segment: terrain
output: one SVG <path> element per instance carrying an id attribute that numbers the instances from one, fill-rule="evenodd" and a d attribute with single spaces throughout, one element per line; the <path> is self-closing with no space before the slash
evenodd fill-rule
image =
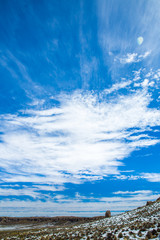
<path id="1" fill-rule="evenodd" d="M 7 240 L 11 239 L 24 240 L 30 239 L 49 240 L 55 239 L 56 240 L 69 239 L 69 240 L 73 239 L 77 240 L 82 239 L 92 239 L 96 240 L 101 239 L 111 240 L 122 239 L 133 239 L 131 240 L 141 239 L 145 240 L 152 239 L 160 239 L 160 198 L 153 202 L 148 202 L 145 206 L 108 218 L 102 218 L 98 217 L 98 220 L 93 218 L 89 219 L 89 218 L 63 217 L 59 217 L 59 222 L 57 219 L 56 225 L 53 220 L 57 218 L 49 218 L 47 221 L 42 218 L 31 218 L 27 220 L 27 218 L 20 219 L 21 218 L 10 218 L 4 223 L 4 218 L 2 218 L 0 223 L 3 228 L 0 232 L 0 239 Z M 19 229 L 5 230 L 6 227 L 13 226 L 13 222 L 17 222 L 18 221 L 15 219 L 19 219 L 23 227 L 27 224 L 34 219 L 39 219 L 41 224 L 34 224 L 27 229 Z M 74 220 L 79 219 L 78 222 Z M 73 221 L 69 221 L 70 218 Z"/>

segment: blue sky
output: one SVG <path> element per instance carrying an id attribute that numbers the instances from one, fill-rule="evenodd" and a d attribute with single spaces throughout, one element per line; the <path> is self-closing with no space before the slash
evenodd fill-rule
<path id="1" fill-rule="evenodd" d="M 159 197 L 160 169 L 160 110 L 159 106 L 160 98 L 160 22 L 160 1 L 140 0 L 76 0 L 42 1 L 26 0 L 20 1 L 0 0 L 0 103 L 0 200 L 0 215 L 11 216 L 44 216 L 67 215 L 88 216 L 103 215 L 108 208 L 113 214 L 135 208 L 144 204 L 146 200 L 154 200 Z"/>

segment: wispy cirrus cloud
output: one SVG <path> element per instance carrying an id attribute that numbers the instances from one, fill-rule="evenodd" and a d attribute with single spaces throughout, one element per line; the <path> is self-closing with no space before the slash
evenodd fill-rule
<path id="1" fill-rule="evenodd" d="M 10 73 L 11 77 L 17 81 L 29 99 L 30 99 L 34 100 L 35 104 L 34 102 L 35 105 L 37 100 L 36 95 L 40 96 L 44 90 L 38 83 L 34 82 L 31 76 L 30 76 L 28 67 L 18 58 L 15 54 L 8 50 L 5 50 L 0 52 L 1 59 L 0 60 L 0 64 L 6 71 Z"/>
<path id="2" fill-rule="evenodd" d="M 125 79 L 124 81 L 122 81 L 118 83 L 113 84 L 111 88 L 107 89 L 106 89 L 103 91 L 107 94 L 111 94 L 110 93 L 123 89 L 126 89 L 128 87 L 132 84 L 132 81 L 130 80 L 126 81 Z"/>
<path id="3" fill-rule="evenodd" d="M 35 200 L 49 198 L 50 193 L 54 193 L 64 191 L 65 188 L 62 186 L 38 184 L 36 186 L 35 184 L 30 186 L 24 185 L 21 186 L 17 184 L 9 184 L 11 185 L 4 184 L 6 185 L 2 184 L 0 186 L 0 196 L 5 197 L 20 197 L 25 196 L 25 198 L 30 197 L 33 199 L 37 199 Z M 53 200 L 53 197 L 52 198 Z"/>
<path id="4" fill-rule="evenodd" d="M 150 190 L 140 190 L 136 191 L 120 191 L 114 192 L 114 194 L 119 195 L 131 195 L 144 194 L 149 195 L 147 194 L 152 194 L 152 191 Z"/>
<path id="5" fill-rule="evenodd" d="M 125 1 L 122 3 L 121 1 L 117 1 L 116 5 L 111 1 L 99 0 L 101 1 L 97 1 L 98 23 L 98 38 L 100 45 L 103 50 L 104 58 L 107 53 L 111 52 L 115 57 L 117 52 L 119 53 L 121 58 L 125 53 L 126 55 L 125 62 L 127 63 L 138 60 L 138 55 L 141 55 L 141 58 L 145 57 L 145 53 L 152 51 L 153 53 L 149 62 L 157 61 L 154 56 L 160 52 L 159 44 L 159 29 L 160 17 L 158 9 L 160 5 L 158 1 L 153 2 L 141 0 L 143 1 L 136 3 L 133 1 L 130 2 L 130 7 L 127 7 L 128 12 L 125 9 L 127 2 Z M 141 47 L 137 42 L 137 39 L 140 35 L 143 36 L 143 43 Z M 117 23 L 116 19 L 119 19 Z M 125 34 L 123 33 L 125 28 Z"/>
<path id="6" fill-rule="evenodd" d="M 1 181 L 10 182 L 28 182 L 53 183 L 61 185 L 66 182 L 79 183 L 86 181 L 97 180 L 109 175 L 114 175 L 118 176 L 119 172 L 118 167 L 123 165 L 123 159 L 127 157 L 134 151 L 139 149 L 157 144 L 160 140 L 152 135 L 152 127 L 160 126 L 160 110 L 148 107 L 152 100 L 150 95 L 145 88 L 142 88 L 124 95 L 116 95 L 115 99 L 109 98 L 105 91 L 98 95 L 94 92 L 75 92 L 71 94 L 62 94 L 56 97 L 60 105 L 51 108 L 35 110 L 34 108 L 24 110 L 15 115 L 11 114 L 1 115 L 1 140 L 0 144 L 1 158 L 0 166 L 3 170 Z M 122 83 L 122 86 L 112 87 L 110 92 L 117 91 L 125 86 Z"/>
<path id="7" fill-rule="evenodd" d="M 152 172 L 153 173 L 141 173 L 137 175 L 122 175 L 124 174 L 114 176 L 115 179 L 122 180 L 130 180 L 134 181 L 132 180 L 144 179 L 150 182 L 160 182 L 160 173 L 156 173 Z"/>
<path id="8" fill-rule="evenodd" d="M 86 196 L 76 193 L 74 197 L 71 197 L 59 194 L 55 196 L 55 198 L 50 199 L 46 201 L 36 200 L 38 201 L 24 200 L 26 201 L 14 200 L 10 201 L 6 199 L 7 200 L 1 200 L 0 211 L 1 215 L 6 214 L 6 208 L 7 210 L 7 216 L 29 216 L 33 215 L 40 216 L 47 216 L 66 215 L 87 216 L 103 215 L 107 209 L 110 209 L 113 215 L 119 212 L 130 210 L 137 207 L 144 205 L 148 200 L 156 200 L 159 196 L 159 192 L 154 192 L 150 190 L 138 190 L 140 191 L 127 192 L 129 191 L 124 192 L 120 191 L 114 194 L 117 196 L 109 197 L 99 197 L 99 198 L 92 196 Z"/>
<path id="9" fill-rule="evenodd" d="M 151 52 L 149 51 L 148 51 L 143 54 L 138 55 L 138 53 L 128 53 L 124 56 L 120 57 L 116 57 L 115 59 L 116 60 L 114 61 L 119 60 L 121 64 L 127 64 L 139 62 L 143 60 L 148 56 L 149 56 Z"/>

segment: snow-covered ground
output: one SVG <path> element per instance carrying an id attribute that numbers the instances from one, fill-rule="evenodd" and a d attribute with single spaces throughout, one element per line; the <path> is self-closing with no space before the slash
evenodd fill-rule
<path id="1" fill-rule="evenodd" d="M 104 239 L 108 240 L 113 239 L 130 239 L 134 240 L 141 239 L 145 240 L 150 239 L 155 239 L 160 240 L 160 200 L 158 200 L 143 207 L 111 217 L 96 221 L 83 224 L 78 224 L 71 227 L 50 228 L 46 228 L 37 230 L 34 230 L 23 233 L 23 238 L 19 238 L 17 234 L 16 239 L 43 239 L 50 240 L 55 239 L 59 240 L 63 239 L 67 240 L 76 239 L 76 240 L 81 239 L 88 239 L 86 240 L 93 239 Z M 9 235 L 7 239 L 10 239 Z"/>

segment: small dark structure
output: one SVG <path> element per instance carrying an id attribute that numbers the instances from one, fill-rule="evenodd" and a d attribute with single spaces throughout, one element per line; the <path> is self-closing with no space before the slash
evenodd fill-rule
<path id="1" fill-rule="evenodd" d="M 107 218 L 111 217 L 111 213 L 108 209 L 105 213 L 105 217 Z"/>
<path id="2" fill-rule="evenodd" d="M 150 201 L 147 201 L 146 206 L 148 206 L 152 204 L 154 202 Z"/>

